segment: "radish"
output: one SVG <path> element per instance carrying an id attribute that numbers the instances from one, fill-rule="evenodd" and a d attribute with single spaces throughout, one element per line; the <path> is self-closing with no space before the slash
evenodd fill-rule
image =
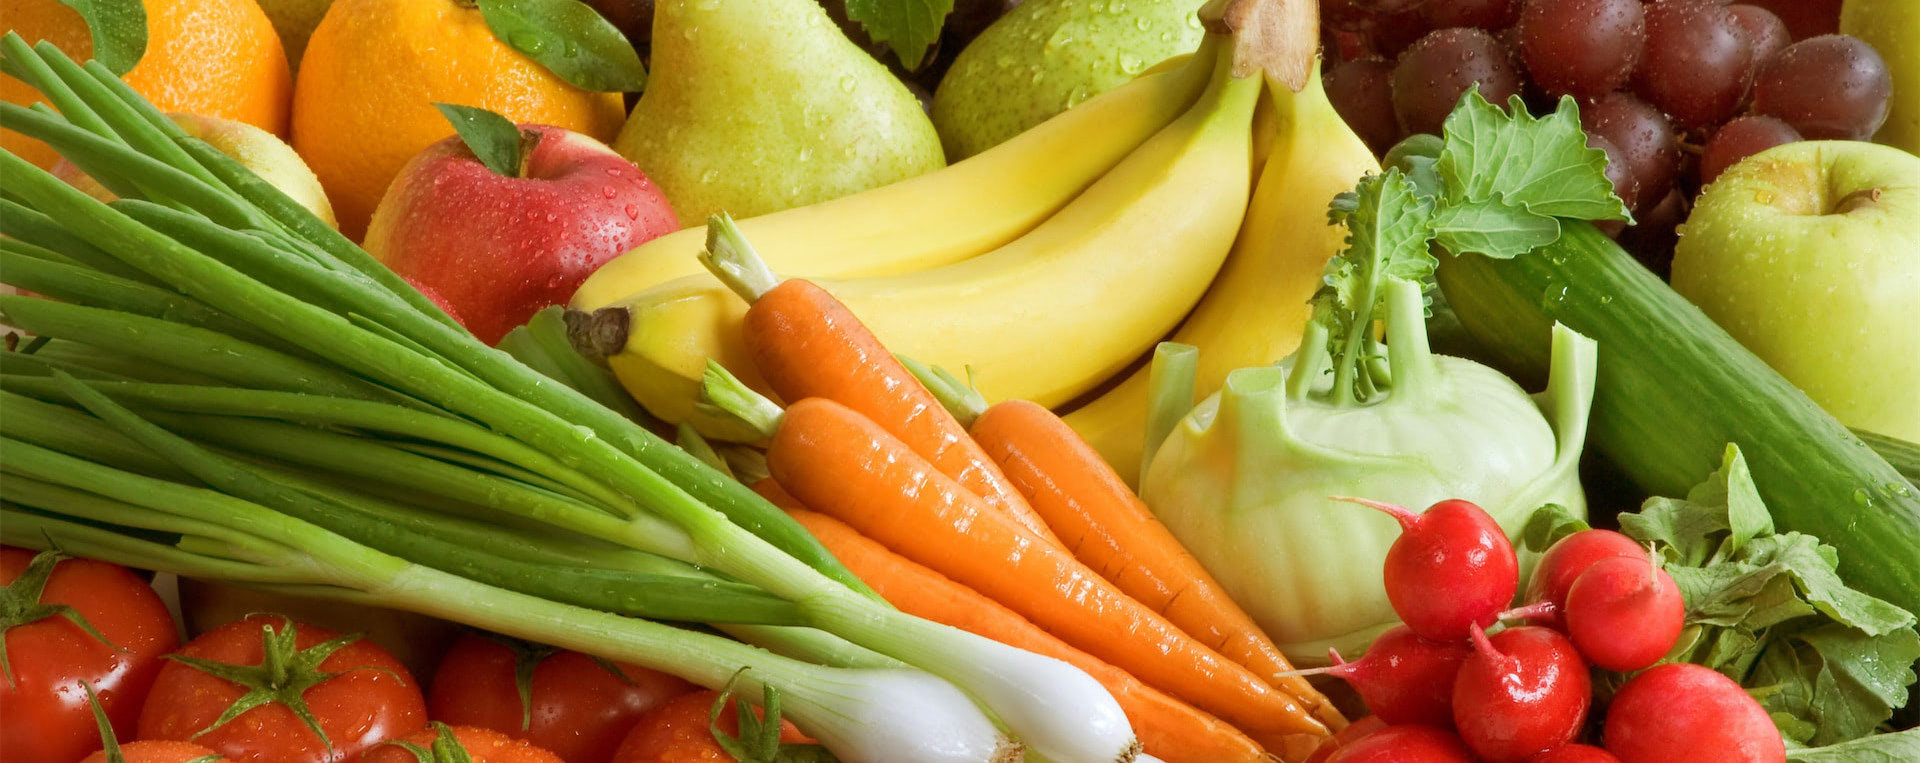
<path id="1" fill-rule="evenodd" d="M 1624 763 L 1664 763 L 1668 761 L 1687 761 L 1691 763 L 1779 763 L 1785 760 L 1785 743 L 1764 708 L 1735 681 L 1707 667 L 1685 663 L 1671 663 L 1655 666 L 1629 680 L 1613 698 L 1604 727 L 1605 747 Z"/>
<path id="2" fill-rule="evenodd" d="M 1589 529 L 1571 534 L 1554 543 L 1543 555 L 1530 577 L 1525 596 L 1527 602 L 1550 601 L 1557 607 L 1565 604 L 1566 596 L 1575 579 L 1591 565 L 1605 559 L 1623 557 L 1645 560 L 1649 556 L 1648 549 L 1627 536 L 1610 530 Z"/>
<path id="3" fill-rule="evenodd" d="M 1468 749 L 1457 735 L 1443 729 L 1422 725 L 1400 725 L 1376 731 L 1340 749 L 1329 759 L 1327 763 L 1472 763 L 1473 759 Z"/>
<path id="4" fill-rule="evenodd" d="M 1602 748 L 1581 744 L 1567 744 L 1539 754 L 1526 759 L 1526 763 L 1621 763 L 1619 759 Z"/>
<path id="5" fill-rule="evenodd" d="M 1375 639 L 1363 658 L 1353 662 L 1343 662 L 1336 650 L 1330 650 L 1335 666 L 1295 671 L 1291 675 L 1331 674 L 1349 682 L 1359 694 L 1369 710 L 1389 725 L 1424 724 L 1445 727 L 1452 724 L 1452 689 L 1460 666 L 1471 653 L 1471 646 L 1463 642 L 1436 642 L 1421 638 L 1402 624 L 1388 630 Z"/>
<path id="6" fill-rule="evenodd" d="M 1533 626 L 1512 627 L 1489 638 L 1479 627 L 1471 630 L 1475 651 L 1463 664 L 1453 689 L 1454 722 L 1463 740 L 1480 757 L 1493 763 L 1516 761 L 1569 743 L 1581 729 L 1591 702 L 1592 688 L 1587 666 L 1572 642 L 1552 629 Z"/>
<path id="7" fill-rule="evenodd" d="M 1330 736 L 1323 739 L 1313 752 L 1304 759 L 1301 763 L 1329 763 L 1341 749 L 1352 744 L 1377 731 L 1387 728 L 1388 724 L 1377 716 L 1369 715 L 1354 721 Z"/>
<path id="8" fill-rule="evenodd" d="M 1596 562 L 1578 577 L 1567 594 L 1563 616 L 1568 636 L 1591 663 L 1608 670 L 1626 672 L 1643 669 L 1660 660 L 1675 645 L 1685 621 L 1685 604 L 1673 578 L 1650 558 L 1637 559 L 1616 557 Z"/>
<path id="9" fill-rule="evenodd" d="M 1417 514 L 1400 506 L 1358 498 L 1336 498 L 1382 510 L 1400 522 L 1403 534 L 1389 548 L 1384 568 L 1384 587 L 1392 608 L 1414 633 L 1436 642 L 1465 640 L 1471 627 L 1491 625 L 1497 613 L 1511 601 L 1518 587 L 1518 563 L 1512 545 L 1498 524 L 1482 508 L 1463 500 L 1444 500 Z"/>

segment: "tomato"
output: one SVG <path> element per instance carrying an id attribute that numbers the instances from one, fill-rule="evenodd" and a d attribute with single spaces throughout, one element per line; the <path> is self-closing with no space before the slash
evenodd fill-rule
<path id="1" fill-rule="evenodd" d="M 606 763 L 639 716 L 669 699 L 695 690 L 695 686 L 671 675 L 630 665 L 619 665 L 620 674 L 585 654 L 471 634 L 463 635 L 446 654 L 435 673 L 427 699 L 430 717 L 444 723 L 493 729 L 550 750 L 569 763 Z M 518 689 L 517 672 L 531 668 L 526 705 Z"/>
<path id="2" fill-rule="evenodd" d="M 530 743 L 510 737 L 495 730 L 469 726 L 450 726 L 436 723 L 434 728 L 428 728 L 371 748 L 355 763 L 417 763 L 418 759 L 410 749 L 391 742 L 404 742 L 430 751 L 444 730 L 467 753 L 473 763 L 563 763 L 563 759 L 552 752 Z"/>
<path id="3" fill-rule="evenodd" d="M 10 763 L 71 763 L 102 745 L 83 684 L 92 684 L 114 727 L 128 736 L 166 654 L 178 646 L 176 627 L 161 598 L 141 577 L 126 568 L 98 561 L 39 555 L 23 548 L 0 548 L 0 581 L 9 585 L 0 595 L 0 627 L 5 627 L 4 648 L 13 681 L 0 680 L 0 759 Z M 69 607 L 107 639 L 105 644 L 59 613 L 36 605 Z"/>
<path id="4" fill-rule="evenodd" d="M 242 763 L 316 763 L 352 760 L 370 745 L 426 727 L 425 701 L 416 683 L 397 659 L 373 642 L 271 615 L 256 615 L 214 629 L 190 641 L 160 672 L 138 723 L 140 739 L 192 740 Z M 261 703 L 220 724 L 220 718 L 244 697 Z M 304 706 L 328 739 L 323 741 L 295 712 L 293 706 Z"/>
<path id="5" fill-rule="evenodd" d="M 614 763 L 734 763 L 735 759 L 714 741 L 709 722 L 710 710 L 719 695 L 716 691 L 700 691 L 680 696 L 643 715 L 622 742 L 614 756 Z M 731 699 L 719 720 L 721 730 L 730 734 L 738 733 L 736 704 Z M 786 743 L 811 743 L 791 722 L 781 719 L 781 742 Z"/>
<path id="6" fill-rule="evenodd" d="M 195 743 L 165 740 L 153 741 L 138 741 L 120 745 L 124 763 L 188 763 L 193 760 L 209 763 L 203 759 L 218 755 L 214 751 Z M 83 759 L 79 763 L 109 763 L 105 751 L 97 751 Z M 225 758 L 213 757 L 217 761 L 225 761 Z"/>

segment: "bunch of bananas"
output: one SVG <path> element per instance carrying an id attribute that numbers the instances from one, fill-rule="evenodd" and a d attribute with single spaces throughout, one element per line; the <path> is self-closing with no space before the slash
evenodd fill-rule
<path id="1" fill-rule="evenodd" d="M 1200 347 L 1197 393 L 1210 394 L 1233 368 L 1272 362 L 1293 351 L 1321 270 L 1345 235 L 1325 222 L 1328 202 L 1378 164 L 1335 113 L 1314 74 L 1297 93 L 1259 70 L 1237 77 L 1235 37 L 1210 33 L 1198 52 L 1079 105 L 993 149 L 936 172 L 845 198 L 739 221 L 746 238 L 777 273 L 811 279 L 837 296 L 895 352 L 931 364 L 964 369 L 987 400 L 1022 398 L 1072 410 L 1067 419 L 1131 480 L 1141 458 L 1149 386 L 1139 362 L 1163 338 Z M 624 343 L 607 355 L 610 367 L 633 396 L 654 414 L 724 440 L 752 437 L 695 406 L 706 361 L 714 358 L 763 391 L 739 334 L 746 305 L 696 263 L 706 230 L 696 227 L 654 240 L 602 267 L 577 291 L 572 307 L 627 321 Z"/>

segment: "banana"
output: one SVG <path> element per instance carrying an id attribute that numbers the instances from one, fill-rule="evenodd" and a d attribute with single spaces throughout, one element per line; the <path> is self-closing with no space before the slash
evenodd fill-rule
<path id="1" fill-rule="evenodd" d="M 1251 182 L 1250 125 L 1262 84 L 1259 77 L 1234 78 L 1225 64 L 1230 46 L 1215 46 L 1211 81 L 1198 102 L 1057 213 L 1029 233 L 989 253 L 943 267 L 888 277 L 814 280 L 842 300 L 892 350 L 930 363 L 969 370 L 988 399 L 1025 398 L 1049 405 L 1061 404 L 1115 374 L 1176 326 L 1206 290 L 1231 247 L 1246 208 Z M 631 329 L 624 350 L 608 358 L 614 372 L 647 409 L 670 421 L 688 420 L 706 359 L 714 358 L 745 376 L 752 367 L 738 333 L 746 305 L 704 273 L 672 281 L 616 303 L 629 311 Z M 749 237 L 757 249 L 772 256 L 766 245 Z"/>
<path id="2" fill-rule="evenodd" d="M 1344 244 L 1345 230 L 1326 224 L 1327 205 L 1336 194 L 1351 189 L 1364 174 L 1381 169 L 1371 152 L 1335 112 L 1315 71 L 1298 94 L 1270 81 L 1267 89 L 1273 120 L 1273 145 L 1259 178 L 1238 240 L 1212 287 L 1170 339 L 1199 347 L 1195 392 L 1202 397 L 1219 389 L 1231 369 L 1275 362 L 1294 351 L 1310 314 L 1306 302 L 1318 287 L 1323 266 Z M 1066 421 L 1101 453 L 1130 484 L 1135 484 L 1142 464 L 1148 397 L 1148 372 L 1140 368 L 1112 389 L 1065 416 Z"/>
<path id="3" fill-rule="evenodd" d="M 1196 54 L 1184 63 L 1150 73 L 1089 100 L 992 149 L 940 170 L 838 199 L 737 221 L 740 227 L 778 273 L 810 277 L 868 277 L 913 272 L 949 264 L 996 249 L 1035 228 L 1190 107 L 1207 84 L 1212 62 Z M 599 268 L 576 292 L 571 305 L 582 310 L 596 309 L 675 278 L 703 273 L 695 258 L 706 238 L 704 225 L 665 235 L 633 249 Z"/>

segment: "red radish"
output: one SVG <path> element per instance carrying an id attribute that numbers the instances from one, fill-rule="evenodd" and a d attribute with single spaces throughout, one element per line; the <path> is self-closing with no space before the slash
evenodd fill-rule
<path id="1" fill-rule="evenodd" d="M 1551 601 L 1555 606 L 1564 605 L 1567 593 L 1576 578 L 1590 566 L 1603 559 L 1622 557 L 1645 560 L 1648 556 L 1648 549 L 1622 533 L 1606 530 L 1590 529 L 1571 534 L 1554 543 L 1544 554 L 1530 577 L 1525 596 L 1527 602 Z"/>
<path id="2" fill-rule="evenodd" d="M 1707 667 L 1685 663 L 1667 663 L 1652 668 L 1632 678 L 1619 690 L 1609 708 L 1604 730 L 1605 748 L 1625 763 L 1664 763 L 1671 760 L 1695 763 L 1779 763 L 1785 760 L 1785 743 L 1765 710 L 1737 682 Z"/>
<path id="3" fill-rule="evenodd" d="M 1684 624 L 1685 604 L 1673 578 L 1650 559 L 1611 558 L 1595 563 L 1579 576 L 1568 593 L 1563 614 L 1568 635 L 1588 661 L 1608 670 L 1626 672 L 1643 669 L 1660 660 L 1675 645 Z"/>
<path id="4" fill-rule="evenodd" d="M 1456 735 L 1443 729 L 1422 725 L 1393 726 L 1374 732 L 1349 745 L 1342 747 L 1329 759 L 1327 763 L 1471 763 L 1473 759 L 1468 749 Z"/>
<path id="5" fill-rule="evenodd" d="M 1437 642 L 1464 640 L 1473 626 L 1487 626 L 1512 599 L 1518 587 L 1518 563 L 1510 542 L 1498 524 L 1478 506 L 1463 500 L 1440 501 L 1419 515 L 1403 507 L 1359 498 L 1335 498 L 1379 509 L 1394 517 L 1402 525 L 1402 534 L 1389 549 L 1384 568 L 1384 587 L 1393 609 L 1414 633 Z"/>
<path id="6" fill-rule="evenodd" d="M 1620 763 L 1619 759 L 1602 748 L 1581 744 L 1568 744 L 1536 755 L 1527 759 L 1526 763 Z"/>
<path id="7" fill-rule="evenodd" d="M 1472 630 L 1475 652 L 1463 664 L 1453 691 L 1454 720 L 1461 737 L 1478 756 L 1492 763 L 1515 761 L 1570 743 L 1584 724 L 1591 700 L 1592 690 L 1588 668 L 1571 641 L 1557 632 L 1540 626 L 1512 627 L 1489 638 L 1479 627 Z"/>
<path id="8" fill-rule="evenodd" d="M 1349 723 L 1346 727 L 1323 739 L 1313 752 L 1304 759 L 1301 763 L 1328 763 L 1342 749 L 1359 741 L 1370 734 L 1389 727 L 1385 721 L 1376 716 L 1369 715 Z"/>
<path id="9" fill-rule="evenodd" d="M 1341 678 L 1351 684 L 1374 714 L 1389 725 L 1422 724 L 1444 727 L 1452 724 L 1452 689 L 1459 667 L 1473 651 L 1465 642 L 1436 642 L 1421 638 L 1403 625 L 1394 627 L 1377 637 L 1363 658 L 1353 662 L 1342 662 L 1338 653 L 1331 651 L 1335 666 L 1294 672 L 1298 675 L 1328 674 Z"/>

